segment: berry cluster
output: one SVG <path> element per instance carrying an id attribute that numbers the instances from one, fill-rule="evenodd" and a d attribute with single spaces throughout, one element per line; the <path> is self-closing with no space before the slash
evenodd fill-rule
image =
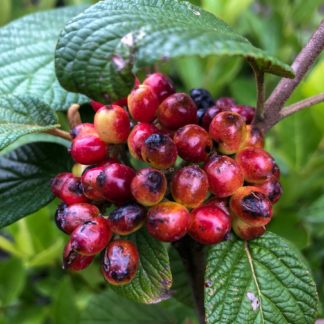
<path id="1" fill-rule="evenodd" d="M 74 173 L 61 173 L 52 180 L 52 192 L 63 201 L 56 211 L 56 226 L 71 236 L 64 250 L 64 267 L 75 271 L 83 269 L 89 265 L 96 254 L 102 251 L 102 272 L 106 280 L 113 285 L 128 284 L 134 277 L 138 267 L 139 254 L 133 242 L 120 238 L 134 232 L 145 224 L 150 235 L 164 242 L 174 242 L 188 234 L 201 244 L 215 244 L 225 239 L 231 228 L 242 240 L 250 240 L 263 234 L 272 217 L 272 206 L 280 198 L 282 191 L 279 181 L 280 171 L 272 156 L 264 150 L 264 138 L 261 131 L 251 125 L 255 112 L 254 108 L 236 104 L 232 98 L 221 98 L 215 101 L 205 89 L 194 89 L 189 94 L 177 93 L 171 81 L 163 74 L 155 73 L 146 78 L 142 84 L 137 83 L 127 98 L 108 106 L 92 101 L 95 111 L 94 124 L 85 123 L 77 126 L 71 131 L 72 138 L 71 155 L 77 164 L 74 168 Z M 134 159 L 146 162 L 148 166 L 136 171 L 129 165 L 121 162 L 120 148 Z M 107 204 L 113 205 L 108 215 L 104 216 Z"/>

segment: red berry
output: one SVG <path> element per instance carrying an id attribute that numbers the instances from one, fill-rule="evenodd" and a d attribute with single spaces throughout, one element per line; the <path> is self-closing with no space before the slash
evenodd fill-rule
<path id="1" fill-rule="evenodd" d="M 167 201 L 150 208 L 147 215 L 147 229 L 150 234 L 157 239 L 161 241 L 167 242 L 171 242 L 176 241 L 183 237 L 187 233 L 189 229 L 191 220 L 190 215 L 188 211 L 185 207 L 180 204 L 173 202 Z"/>
<path id="2" fill-rule="evenodd" d="M 98 253 L 106 247 L 112 236 L 112 233 L 108 222 L 105 218 L 101 217 L 97 217 L 92 220 L 86 222 L 83 224 L 78 226 L 72 233 L 70 239 L 70 243 L 73 250 L 80 254 L 85 255 L 94 255 Z"/>
<path id="3" fill-rule="evenodd" d="M 273 177 L 261 184 L 255 184 L 255 186 L 261 189 L 267 196 L 273 205 L 274 204 L 280 199 L 283 191 L 280 183 L 276 177 Z"/>
<path id="4" fill-rule="evenodd" d="M 127 139 L 130 132 L 130 122 L 128 114 L 122 107 L 115 105 L 101 107 L 96 113 L 94 118 L 94 122 L 95 128 L 98 133 L 100 138 L 105 142 L 114 144 L 125 143 Z"/>
<path id="5" fill-rule="evenodd" d="M 220 97 L 219 99 L 215 101 L 215 105 L 222 111 L 226 111 L 231 110 L 231 109 L 235 104 L 235 102 L 233 98 L 227 97 Z"/>
<path id="6" fill-rule="evenodd" d="M 104 106 L 104 104 L 93 100 L 92 101 L 91 99 L 90 104 L 95 112 L 97 112 L 100 108 Z"/>
<path id="7" fill-rule="evenodd" d="M 180 157 L 187 161 L 194 162 L 202 162 L 206 160 L 212 148 L 212 141 L 207 132 L 201 127 L 197 125 L 191 124 L 178 129 L 174 136 L 173 140 L 177 147 L 178 153 Z"/>
<path id="8" fill-rule="evenodd" d="M 239 114 L 243 118 L 246 123 L 247 124 L 251 124 L 254 118 L 255 114 L 255 108 L 251 107 L 252 106 L 238 105 L 233 105 L 230 109 L 231 111 Z"/>
<path id="9" fill-rule="evenodd" d="M 94 258 L 94 256 L 86 256 L 78 254 L 77 252 L 72 249 L 71 241 L 69 241 L 65 247 L 64 249 L 63 258 L 63 269 L 66 269 L 72 271 L 79 271 L 84 269 L 90 265 Z"/>
<path id="10" fill-rule="evenodd" d="M 144 168 L 139 171 L 133 179 L 131 183 L 131 191 L 136 201 L 145 206 L 152 206 L 158 204 L 163 199 L 167 189 L 167 181 L 163 173 L 155 169 L 151 168 Z"/>
<path id="11" fill-rule="evenodd" d="M 132 233 L 138 230 L 144 223 L 146 215 L 146 211 L 145 208 L 135 203 L 129 203 L 112 211 L 109 216 L 108 221 L 110 224 L 112 232 L 116 234 L 123 235 L 127 235 Z"/>
<path id="12" fill-rule="evenodd" d="M 222 111 L 219 107 L 215 106 L 211 106 L 213 107 L 208 108 L 205 112 L 201 118 L 201 122 L 200 123 L 203 128 L 207 131 L 209 131 L 209 127 L 212 120 L 216 115 Z"/>
<path id="13" fill-rule="evenodd" d="M 232 222 L 232 227 L 235 234 L 243 240 L 251 240 L 261 236 L 265 233 L 266 229 L 266 227 L 265 226 L 261 226 L 255 227 L 248 224 L 244 222 L 240 219 L 238 218 L 234 218 Z"/>
<path id="14" fill-rule="evenodd" d="M 117 101 L 113 102 L 113 105 L 117 105 L 123 107 L 123 106 L 127 106 L 127 97 L 123 97 L 125 98 L 118 99 Z"/>
<path id="15" fill-rule="evenodd" d="M 138 251 L 136 247 L 132 242 L 124 240 L 115 240 L 109 244 L 105 251 L 102 262 L 102 272 L 107 282 L 113 285 L 125 285 L 129 283 L 133 280 L 136 275 L 138 269 L 139 261 L 139 255 Z"/>
<path id="16" fill-rule="evenodd" d="M 180 169 L 173 175 L 171 183 L 171 192 L 173 197 L 175 201 L 189 208 L 194 208 L 199 206 L 206 198 L 208 191 L 208 179 L 206 173 L 202 169 L 195 165 L 190 165 L 192 166 L 187 166 Z"/>
<path id="17" fill-rule="evenodd" d="M 272 215 L 272 205 L 270 201 L 260 188 L 255 187 L 251 186 L 246 186 L 238 189 L 233 195 L 230 200 L 230 208 L 232 215 L 241 219 L 241 220 L 250 225 L 258 227 L 268 224 L 270 222 Z"/>
<path id="18" fill-rule="evenodd" d="M 208 200 L 208 201 L 204 203 L 204 206 L 216 207 L 222 210 L 229 216 L 230 216 L 229 203 L 229 199 L 227 198 L 220 198 L 212 197 L 212 198 Z"/>
<path id="19" fill-rule="evenodd" d="M 60 204 L 57 209 L 55 216 L 55 220 L 57 225 L 59 229 L 68 234 L 71 234 L 75 228 L 84 223 L 93 219 L 94 218 L 99 216 L 99 210 L 96 206 L 86 203 L 79 203 L 68 206 L 65 204 Z"/>
<path id="20" fill-rule="evenodd" d="M 78 125 L 71 129 L 70 133 L 73 139 L 74 139 L 78 136 L 81 136 L 91 134 L 96 134 L 98 135 L 95 129 L 94 124 L 88 123 L 82 123 Z"/>
<path id="21" fill-rule="evenodd" d="M 166 76 L 161 73 L 155 73 L 150 75 L 144 80 L 143 84 L 151 87 L 156 95 L 160 103 L 165 99 L 171 95 L 175 93 L 175 89 L 170 79 Z"/>
<path id="22" fill-rule="evenodd" d="M 226 235 L 231 229 L 231 222 L 229 216 L 221 209 L 216 207 L 210 206 L 202 206 L 193 210 L 191 214 L 192 218 L 192 222 L 189 233 L 190 236 L 200 243 L 208 245 L 218 243 L 223 240 Z"/>
<path id="23" fill-rule="evenodd" d="M 207 174 L 209 182 L 210 190 L 216 197 L 221 198 L 227 197 L 232 195 L 237 189 L 243 185 L 243 175 L 239 166 L 232 158 L 215 154 L 210 157 L 204 165 L 204 169 Z"/>
<path id="24" fill-rule="evenodd" d="M 73 179 L 75 178 L 72 173 L 64 172 L 65 173 L 60 173 L 56 175 L 52 180 L 51 178 L 51 190 L 54 196 L 58 197 L 59 198 L 61 194 L 64 183 L 69 179 Z"/>
<path id="25" fill-rule="evenodd" d="M 89 199 L 95 201 L 103 201 L 104 197 L 101 188 L 98 184 L 97 182 L 97 178 L 104 168 L 103 166 L 100 166 L 96 167 L 90 167 L 86 169 L 82 175 L 81 180 L 82 185 L 83 187 L 84 195 Z"/>
<path id="26" fill-rule="evenodd" d="M 172 140 L 169 136 L 155 133 L 151 135 L 145 140 L 141 150 L 142 157 L 145 162 L 149 163 L 152 167 L 160 169 L 166 169 L 170 167 L 175 163 L 177 156 L 177 150 L 176 146 Z"/>
<path id="27" fill-rule="evenodd" d="M 260 129 L 251 125 L 247 125 L 246 128 L 246 136 L 240 147 L 240 150 L 246 147 L 251 147 L 249 146 L 263 148 L 264 146 L 264 136 Z"/>
<path id="28" fill-rule="evenodd" d="M 166 127 L 168 129 L 175 130 L 179 128 L 188 124 L 195 124 L 198 122 L 197 117 L 197 109 L 195 104 L 189 95 L 182 93 L 174 93 L 168 97 L 160 104 L 157 115 L 158 115 L 158 119 L 162 126 Z"/>

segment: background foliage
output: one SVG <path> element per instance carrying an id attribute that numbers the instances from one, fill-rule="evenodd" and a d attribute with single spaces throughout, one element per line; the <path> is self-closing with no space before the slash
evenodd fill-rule
<path id="1" fill-rule="evenodd" d="M 173 298 L 158 305 L 151 306 L 143 305 L 139 306 L 125 300 L 122 310 L 120 300 L 112 290 L 107 290 L 95 264 L 82 273 L 69 274 L 60 269 L 60 258 L 66 237 L 57 230 L 52 217 L 58 202 L 54 201 L 33 214 L 0 231 L 0 323 L 43 323 L 47 321 L 55 323 L 89 323 L 102 320 L 111 323 L 119 323 L 126 321 L 150 322 L 169 323 L 184 323 L 190 319 L 195 321 L 195 317 L 190 308 L 178 302 Z M 316 279 L 321 302 L 324 302 L 324 190 L 324 103 L 301 112 L 283 121 L 269 132 L 267 147 L 279 162 L 282 172 L 284 195 L 276 207 L 276 215 L 270 226 L 270 230 L 286 238 L 303 253 Z M 289 64 L 321 20 L 320 0 L 269 1 L 237 0 L 203 0 L 193 2 L 223 19 L 237 31 L 247 37 L 252 43 Z M 179 59 L 162 68 L 176 81 L 178 87 L 187 90 L 193 87 L 207 87 L 215 97 L 227 95 L 235 98 L 239 103 L 255 105 L 255 86 L 251 68 L 240 59 L 211 57 L 206 59 L 191 58 Z M 94 3 L 89 0 L 2 0 L 0 4 L 0 26 L 25 14 L 65 5 Z M 311 71 L 297 89 L 289 102 L 305 98 L 323 91 L 324 60 L 322 54 L 322 60 L 318 60 Z M 44 185 L 44 172 L 54 174 L 71 163 L 63 152 L 57 152 L 57 157 L 61 159 L 60 166 L 39 165 L 32 177 L 36 177 L 35 187 Z M 7 188 L 2 189 L 0 180 L 0 214 L 8 212 L 16 206 L 13 200 L 10 207 L 3 204 Z M 279 79 L 274 76 L 266 75 L 266 88 L 269 93 Z M 58 149 L 52 137 L 42 135 L 53 155 Z M 187 305 L 192 302 L 183 289 L 182 296 L 175 296 Z M 65 115 L 61 111 L 58 115 L 60 124 L 66 125 Z M 180 264 L 171 256 L 171 263 L 176 264 L 174 278 Z M 186 288 L 186 281 L 182 278 L 175 283 Z M 28 196 L 22 189 L 21 196 L 28 203 Z M 30 134 L 35 141 L 39 140 L 39 135 Z M 324 311 L 321 307 L 319 316 L 324 317 Z M 23 136 L 18 144 L 24 144 Z M 13 151 L 11 163 L 17 151 Z M 33 151 L 32 143 L 27 150 Z"/>

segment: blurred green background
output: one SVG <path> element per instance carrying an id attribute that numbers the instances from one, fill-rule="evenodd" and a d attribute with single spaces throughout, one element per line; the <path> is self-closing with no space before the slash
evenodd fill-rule
<path id="1" fill-rule="evenodd" d="M 67 238 L 56 229 L 53 218 L 57 202 L 55 201 L 41 210 L 0 231 L 0 323 L 92 323 L 96 321 L 88 319 L 87 314 L 101 312 L 110 309 L 110 323 L 143 323 L 148 322 L 148 318 L 158 323 L 196 323 L 195 317 L 189 307 L 184 306 L 172 299 L 157 306 L 138 306 L 126 301 L 120 303 L 118 298 L 108 291 L 96 264 L 81 273 L 73 274 L 62 272 L 60 262 L 63 246 Z M 283 121 L 270 132 L 267 139 L 267 147 L 279 162 L 282 172 L 284 195 L 276 207 L 275 216 L 269 228 L 294 243 L 305 257 L 315 277 L 322 306 L 324 302 L 324 103 L 305 110 Z M 321 0 L 270 0 L 264 1 L 242 0 L 204 0 L 190 2 L 199 5 L 223 19 L 237 31 L 246 36 L 255 45 L 290 64 L 323 17 L 324 7 L 320 8 Z M 175 61 L 163 67 L 175 81 L 180 88 L 187 90 L 194 87 L 204 87 L 211 91 L 215 98 L 222 96 L 233 96 L 238 103 L 254 105 L 256 95 L 253 74 L 247 63 L 240 59 L 211 57 L 206 59 L 188 58 Z M 66 5 L 89 4 L 95 2 L 90 0 L 0 0 L 0 25 L 4 25 L 19 17 L 33 12 Z M 324 88 L 324 54 L 315 63 L 312 70 L 298 87 L 289 102 L 294 102 L 322 92 Z M 277 77 L 267 75 L 266 80 L 266 89 L 268 94 L 278 81 Z M 324 317 L 324 312 L 321 306 L 319 317 Z"/>

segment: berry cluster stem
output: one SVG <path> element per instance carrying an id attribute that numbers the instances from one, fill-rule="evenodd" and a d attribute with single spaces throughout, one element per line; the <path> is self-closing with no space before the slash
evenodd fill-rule
<path id="1" fill-rule="evenodd" d="M 256 80 L 257 96 L 256 113 L 255 118 L 255 122 L 262 122 L 264 119 L 264 109 L 265 95 L 264 76 L 264 72 L 260 70 L 254 62 L 250 62 L 254 72 Z"/>

